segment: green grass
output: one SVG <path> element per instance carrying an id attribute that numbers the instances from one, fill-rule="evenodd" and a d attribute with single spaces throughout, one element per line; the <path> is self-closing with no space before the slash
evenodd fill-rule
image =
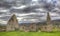
<path id="1" fill-rule="evenodd" d="M 60 36 L 60 32 L 49 32 L 51 33 L 45 32 L 24 32 L 14 31 L 12 32 L 0 32 L 0 36 Z"/>

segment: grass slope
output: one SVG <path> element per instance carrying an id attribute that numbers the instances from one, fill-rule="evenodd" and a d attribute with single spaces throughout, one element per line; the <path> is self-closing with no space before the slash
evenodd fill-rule
<path id="1" fill-rule="evenodd" d="M 0 32 L 0 36 L 60 36 L 60 32 L 54 32 L 50 33 L 46 32 L 23 32 L 15 31 L 13 32 Z"/>

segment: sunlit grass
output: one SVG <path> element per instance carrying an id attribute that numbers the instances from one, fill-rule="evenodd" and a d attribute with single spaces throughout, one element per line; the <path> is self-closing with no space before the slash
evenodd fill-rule
<path id="1" fill-rule="evenodd" d="M 0 36 L 60 36 L 60 32 L 49 32 L 51 33 L 47 32 L 22 32 L 18 31 L 15 31 L 11 32 L 0 32 Z"/>

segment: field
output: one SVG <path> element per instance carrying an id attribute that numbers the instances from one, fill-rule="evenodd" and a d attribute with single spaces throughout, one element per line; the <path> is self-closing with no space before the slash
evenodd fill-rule
<path id="1" fill-rule="evenodd" d="M 60 32 L 49 32 L 51 33 L 47 32 L 24 32 L 14 31 L 12 32 L 0 32 L 0 36 L 60 36 Z"/>

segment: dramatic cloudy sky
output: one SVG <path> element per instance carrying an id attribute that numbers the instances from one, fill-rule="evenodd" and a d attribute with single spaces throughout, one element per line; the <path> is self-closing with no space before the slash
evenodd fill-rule
<path id="1" fill-rule="evenodd" d="M 15 14 L 16 14 L 17 18 L 19 22 L 20 23 L 27 22 L 25 23 L 34 22 L 41 22 L 46 21 L 46 16 L 48 11 L 49 12 L 51 17 L 51 20 L 55 20 L 60 19 L 60 3 L 59 5 L 60 1 L 60 0 L 0 0 L 0 23 L 3 24 L 7 24 L 7 22 L 12 15 Z"/>

